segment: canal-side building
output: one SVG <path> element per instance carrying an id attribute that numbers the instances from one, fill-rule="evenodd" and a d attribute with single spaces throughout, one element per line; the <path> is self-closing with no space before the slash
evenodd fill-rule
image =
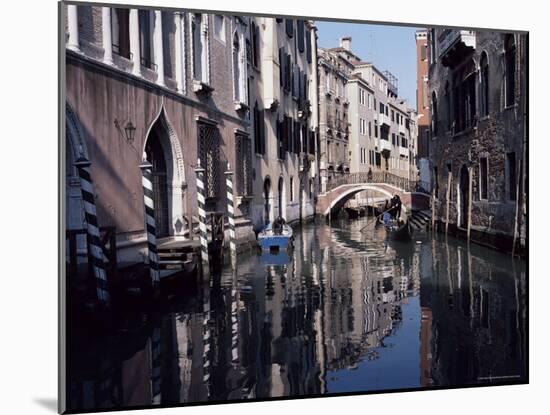
<path id="1" fill-rule="evenodd" d="M 433 182 L 432 187 L 433 213 L 437 222 L 473 239 L 502 249 L 511 250 L 513 241 L 525 247 L 526 199 L 526 91 L 527 62 L 526 57 L 526 36 L 521 34 L 484 31 L 431 29 L 428 34 L 430 63 L 429 70 L 429 87 L 431 116 L 430 149 Z"/>
<path id="2" fill-rule="evenodd" d="M 349 117 L 350 103 L 346 87 L 352 66 L 351 61 L 359 59 L 350 51 L 351 38 L 343 38 L 340 47 L 328 49 L 320 49 L 318 57 L 319 99 L 320 174 L 321 180 L 321 191 L 326 191 L 327 184 L 337 177 L 350 173 L 349 143 L 350 125 Z"/>
<path id="3" fill-rule="evenodd" d="M 330 186 L 331 181 L 347 173 L 368 173 L 386 172 L 411 180 L 417 180 L 416 154 L 417 120 L 416 112 L 408 106 L 407 102 L 398 96 L 398 80 L 388 71 L 381 71 L 373 63 L 364 61 L 352 51 L 352 37 L 343 37 L 338 47 L 319 50 L 319 92 L 320 158 L 321 192 L 326 191 Z M 347 204 L 365 204 L 372 198 L 363 191 Z"/>
<path id="4" fill-rule="evenodd" d="M 309 218 L 314 215 L 318 176 L 317 143 L 318 125 L 316 28 L 312 21 L 292 19 L 279 19 L 256 17 L 250 19 L 257 37 L 254 41 L 257 47 L 249 75 L 251 126 L 254 145 L 251 176 L 253 181 L 253 195 L 250 201 L 250 216 L 255 230 L 259 230 L 267 222 L 279 216 L 290 222 Z"/>
<path id="5" fill-rule="evenodd" d="M 431 175 L 431 169 L 429 165 L 429 148 L 430 140 L 429 136 L 430 116 L 430 102 L 428 98 L 429 93 L 428 76 L 428 55 L 427 30 L 423 29 L 415 32 L 416 48 L 416 67 L 417 71 L 416 84 L 416 109 L 418 116 L 418 140 L 417 160 L 419 179 L 420 184 L 425 191 L 429 191 L 431 187 L 430 181 Z"/>
<path id="6" fill-rule="evenodd" d="M 81 158 L 89 159 L 99 226 L 116 228 L 118 264 L 141 262 L 147 253 L 141 172 L 139 167 L 145 157 L 152 165 L 156 231 L 159 241 L 195 239 L 198 226 L 196 167 L 204 168 L 205 209 L 207 218 L 213 213 L 227 214 L 225 171 L 233 171 L 236 231 L 237 243 L 248 243 L 265 223 L 280 215 L 290 222 L 314 215 L 317 171 L 317 121 L 316 30 L 311 21 L 186 12 L 182 10 L 161 10 L 67 4 L 65 8 L 66 70 L 66 214 L 68 231 L 84 228 L 84 212 L 78 173 L 74 163 Z M 83 234 L 78 244 L 80 253 L 84 253 L 85 239 Z"/>

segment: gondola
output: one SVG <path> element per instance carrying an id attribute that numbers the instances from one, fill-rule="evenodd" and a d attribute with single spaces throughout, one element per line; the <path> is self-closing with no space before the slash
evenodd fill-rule
<path id="1" fill-rule="evenodd" d="M 379 223 L 383 225 L 386 231 L 388 237 L 392 239 L 406 241 L 412 239 L 413 228 L 407 215 L 403 220 L 403 214 L 399 220 L 392 218 L 386 223 L 384 223 L 382 216 L 378 217 L 377 225 Z"/>

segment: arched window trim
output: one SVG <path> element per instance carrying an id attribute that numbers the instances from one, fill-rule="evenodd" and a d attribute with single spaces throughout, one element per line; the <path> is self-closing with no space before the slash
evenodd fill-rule
<path id="1" fill-rule="evenodd" d="M 504 62 L 505 72 L 504 95 L 504 106 L 509 107 L 515 105 L 515 96 L 516 80 L 517 64 L 516 60 L 517 56 L 517 43 L 514 34 L 509 34 L 505 36 L 504 47 Z"/>
<path id="2" fill-rule="evenodd" d="M 484 117 L 489 115 L 489 72 L 490 70 L 489 65 L 489 61 L 487 52 L 483 51 L 480 58 L 479 71 L 480 88 L 479 95 L 480 101 L 479 110 L 481 116 Z"/>

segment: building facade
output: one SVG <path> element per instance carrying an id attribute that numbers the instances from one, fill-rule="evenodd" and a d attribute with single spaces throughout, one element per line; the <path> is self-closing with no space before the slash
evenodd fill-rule
<path id="1" fill-rule="evenodd" d="M 430 107 L 428 77 L 428 57 L 427 30 L 418 30 L 415 34 L 416 45 L 417 67 L 416 109 L 418 116 L 418 153 L 417 160 L 420 183 L 424 190 L 428 191 L 431 187 L 430 181 L 431 175 L 431 169 L 429 165 L 429 149 L 430 139 L 429 135 L 430 117 Z"/>
<path id="2" fill-rule="evenodd" d="M 242 244 L 255 240 L 253 230 L 259 230 L 266 221 L 282 214 L 289 222 L 313 215 L 316 186 L 316 90 L 316 37 L 313 22 L 164 10 L 105 7 L 69 4 L 64 7 L 66 50 L 66 207 L 67 229 L 82 229 L 85 223 L 82 198 L 75 161 L 84 157 L 90 161 L 99 226 L 114 226 L 116 230 L 119 264 L 141 262 L 146 255 L 142 180 L 139 166 L 144 158 L 153 165 L 154 203 L 158 238 L 191 239 L 196 237 L 198 218 L 196 167 L 205 168 L 205 213 L 227 212 L 225 172 L 229 169 L 233 174 L 237 241 Z M 85 239 L 83 235 L 78 250 L 85 250 Z"/>
<path id="3" fill-rule="evenodd" d="M 337 53 L 339 48 L 334 49 L 321 49 L 318 58 L 319 93 L 320 159 L 321 190 L 326 192 L 327 186 L 335 177 L 350 173 L 349 142 L 350 127 L 349 122 L 349 101 L 346 87 L 350 70 L 349 63 L 345 58 Z M 349 49 L 340 48 L 350 53 L 349 46 L 351 38 L 346 38 L 341 42 Z"/>
<path id="4" fill-rule="evenodd" d="M 250 203 L 250 217 L 256 231 L 268 222 L 281 215 L 288 223 L 314 216 L 318 175 L 317 144 L 318 124 L 316 38 L 316 29 L 312 21 L 255 17 L 250 19 L 258 32 L 259 51 L 257 66 L 253 66 L 249 79 L 251 108 L 251 124 L 254 140 L 254 150 L 252 175 L 254 183 L 253 197 Z"/>
<path id="5" fill-rule="evenodd" d="M 526 34 L 440 29 L 431 29 L 428 34 L 430 63 L 429 74 L 431 121 L 431 149 L 433 213 L 437 221 L 460 233 L 464 232 L 473 239 L 485 242 L 502 249 L 511 249 L 514 241 L 524 248 L 526 215 L 526 95 Z"/>
<path id="6" fill-rule="evenodd" d="M 334 178 L 347 173 L 372 173 L 385 171 L 410 180 L 417 180 L 416 154 L 417 120 L 416 112 L 407 105 L 406 101 L 398 96 L 397 79 L 388 71 L 381 72 L 373 63 L 363 61 L 353 53 L 351 47 L 352 41 L 351 37 L 343 37 L 340 42 L 340 47 L 321 49 L 319 56 L 319 84 L 320 158 L 321 192 L 326 191 Z M 363 192 L 355 197 L 356 203 L 364 204 L 369 197 Z"/>

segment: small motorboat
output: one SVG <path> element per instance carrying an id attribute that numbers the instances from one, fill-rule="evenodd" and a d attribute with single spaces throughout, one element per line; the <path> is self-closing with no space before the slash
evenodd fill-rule
<path id="1" fill-rule="evenodd" d="M 269 223 L 258 235 L 258 243 L 262 251 L 267 252 L 290 250 L 293 246 L 293 232 L 291 227 L 285 223 L 273 224 L 275 223 Z"/>

